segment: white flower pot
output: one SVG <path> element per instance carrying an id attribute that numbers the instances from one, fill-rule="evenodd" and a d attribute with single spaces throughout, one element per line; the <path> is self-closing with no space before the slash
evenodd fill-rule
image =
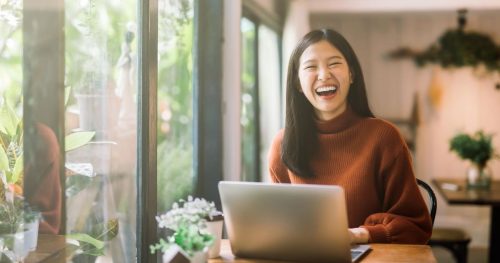
<path id="1" fill-rule="evenodd" d="M 202 251 L 199 251 L 194 253 L 194 254 L 190 259 L 190 263 L 206 263 L 208 258 L 207 259 L 208 254 L 206 250 Z"/>
<path id="2" fill-rule="evenodd" d="M 30 223 L 25 224 L 26 231 L 24 237 L 25 241 L 25 245 L 29 252 L 30 251 L 35 251 L 37 246 L 38 232 L 39 225 L 39 221 L 37 218 L 36 220 Z"/>
<path id="3" fill-rule="evenodd" d="M 25 242 L 25 238 L 27 232 L 19 232 L 12 234 L 4 234 L 0 236 L 0 239 L 2 239 L 3 245 L 2 250 L 3 256 L 9 258 L 7 259 L 13 262 L 21 262 L 28 255 L 29 251 Z M 0 258 L 0 259 L 4 260 L 4 258 Z"/>
<path id="4" fill-rule="evenodd" d="M 193 256 L 189 257 L 187 253 L 183 251 L 180 247 L 176 245 L 172 245 L 162 256 L 162 262 L 164 263 L 179 262 L 184 262 L 188 259 L 190 263 L 206 263 L 208 258 L 208 252 L 206 248 L 204 250 L 195 252 Z"/>
<path id="5" fill-rule="evenodd" d="M 220 253 L 220 246 L 222 234 L 223 224 L 223 219 L 222 219 L 214 221 L 210 221 L 206 223 L 206 231 L 212 235 L 214 236 L 214 241 L 212 245 L 210 247 L 208 253 L 208 258 L 212 259 L 213 258 L 219 257 Z"/>

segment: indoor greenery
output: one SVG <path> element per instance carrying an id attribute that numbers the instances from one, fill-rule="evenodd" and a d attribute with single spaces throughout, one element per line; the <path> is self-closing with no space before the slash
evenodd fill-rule
<path id="1" fill-rule="evenodd" d="M 453 67 L 463 67 L 468 66 L 475 67 L 483 64 L 489 71 L 500 71 L 500 46 L 496 45 L 490 37 L 484 34 L 472 31 L 466 32 L 460 29 L 447 30 L 439 39 L 437 44 L 432 45 L 424 51 L 415 54 L 414 59 L 417 65 L 422 66 L 428 63 L 435 63 L 440 65 L 444 68 Z"/>
<path id="2" fill-rule="evenodd" d="M 181 199 L 173 204 L 171 209 L 166 213 L 156 217 L 159 228 L 166 228 L 173 233 L 165 240 L 160 238 L 159 242 L 150 246 L 151 253 L 158 251 L 164 252 L 174 244 L 178 246 L 192 257 L 195 252 L 200 251 L 212 244 L 214 240 L 214 236 L 205 231 L 205 223 L 221 215 L 221 212 L 217 210 L 213 202 L 209 202 L 202 198 L 194 198 L 190 195 L 187 200 Z"/>
<path id="3" fill-rule="evenodd" d="M 485 134 L 483 131 L 478 131 L 472 135 L 464 133 L 460 133 L 454 136 L 450 141 L 450 150 L 456 152 L 460 158 L 471 161 L 476 164 L 481 168 L 484 168 L 489 160 L 493 157 L 494 153 L 494 149 L 492 145 L 492 135 Z"/>
<path id="4" fill-rule="evenodd" d="M 477 32 L 465 30 L 466 20 L 466 10 L 462 9 L 458 11 L 458 28 L 445 31 L 439 38 L 437 42 L 431 45 L 424 51 L 415 51 L 408 48 L 401 48 L 394 51 L 388 55 L 392 58 L 411 58 L 419 66 L 423 66 L 429 63 L 438 64 L 444 68 L 455 67 L 463 67 L 467 66 L 476 67 L 483 64 L 489 71 L 495 71 L 500 72 L 500 46 L 495 43 L 491 37 L 485 34 Z"/>

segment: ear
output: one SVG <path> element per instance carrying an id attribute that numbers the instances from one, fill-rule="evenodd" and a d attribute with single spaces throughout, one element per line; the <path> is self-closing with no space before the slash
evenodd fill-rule
<path id="1" fill-rule="evenodd" d="M 353 75 L 351 71 L 349 71 L 350 80 L 350 84 L 352 84 L 354 80 L 353 77 Z"/>

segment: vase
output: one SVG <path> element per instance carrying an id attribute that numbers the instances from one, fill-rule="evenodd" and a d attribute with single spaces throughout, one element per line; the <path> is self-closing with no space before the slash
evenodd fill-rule
<path id="1" fill-rule="evenodd" d="M 467 177 L 467 187 L 470 188 L 476 188 L 489 189 L 491 184 L 492 175 L 492 171 L 489 167 L 485 165 L 481 166 L 477 164 L 473 163 L 467 168 L 466 179 Z"/>
<path id="2" fill-rule="evenodd" d="M 212 235 L 214 236 L 214 240 L 213 244 L 209 247 L 208 256 L 210 259 L 219 257 L 220 253 L 220 247 L 222 235 L 223 223 L 223 217 L 221 216 L 216 218 L 216 220 L 206 222 L 206 231 Z"/>

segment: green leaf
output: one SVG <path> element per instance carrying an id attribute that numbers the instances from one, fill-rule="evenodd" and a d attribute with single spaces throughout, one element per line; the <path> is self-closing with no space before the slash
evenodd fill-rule
<path id="1" fill-rule="evenodd" d="M 103 249 L 104 247 L 104 242 L 96 239 L 87 234 L 81 233 L 75 233 L 73 234 L 68 234 L 67 233 L 66 238 L 71 239 L 78 240 L 76 241 L 83 242 L 89 244 L 93 247 L 97 249 Z"/>
<path id="2" fill-rule="evenodd" d="M 20 155 L 17 159 L 12 172 L 12 178 L 11 178 L 13 183 L 15 183 L 19 180 L 20 176 L 23 171 L 23 155 Z"/>
<path id="3" fill-rule="evenodd" d="M 82 132 L 78 132 L 72 133 L 66 136 L 65 139 L 65 152 L 70 151 L 80 147 L 88 143 L 92 139 L 96 132 L 92 131 L 84 131 Z"/>
<path id="4" fill-rule="evenodd" d="M 16 134 L 16 129 L 18 125 L 19 121 L 19 119 L 12 108 L 6 103 L 5 103 L 3 107 L 0 110 L 0 123 L 2 127 L 2 131 L 12 137 Z"/>
<path id="5" fill-rule="evenodd" d="M 7 155 L 3 147 L 0 147 L 0 171 L 9 170 L 9 163 Z"/>
<path id="6" fill-rule="evenodd" d="M 92 235 L 101 240 L 110 240 L 117 236 L 119 228 L 118 224 L 119 226 L 118 219 L 111 219 L 104 223 L 96 224 L 95 224 L 92 229 Z"/>

